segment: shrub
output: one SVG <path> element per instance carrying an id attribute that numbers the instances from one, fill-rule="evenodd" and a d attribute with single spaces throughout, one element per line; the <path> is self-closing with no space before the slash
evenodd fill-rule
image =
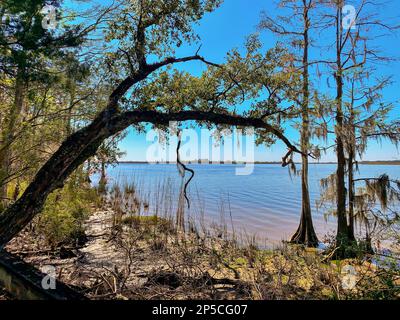
<path id="1" fill-rule="evenodd" d="M 96 203 L 96 192 L 88 186 L 84 187 L 70 181 L 63 189 L 55 192 L 49 196 L 42 213 L 39 218 L 38 225 L 38 230 L 44 237 L 47 243 L 53 248 L 66 244 L 79 245 L 85 239 L 84 224 L 89 215 L 92 204 Z"/>

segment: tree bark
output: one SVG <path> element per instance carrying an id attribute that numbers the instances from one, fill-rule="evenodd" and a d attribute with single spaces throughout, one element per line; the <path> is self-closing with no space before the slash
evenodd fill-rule
<path id="1" fill-rule="evenodd" d="M 349 201 L 348 208 L 349 215 L 348 236 L 350 241 L 356 241 L 355 234 L 355 215 L 354 215 L 355 197 L 354 169 L 356 153 L 356 132 L 355 128 L 354 95 L 354 86 L 352 86 L 352 100 L 350 105 L 350 109 L 349 126 L 350 137 L 347 137 L 348 151 L 348 197 Z"/>
<path id="2" fill-rule="evenodd" d="M 348 204 L 349 210 L 349 221 L 348 232 L 349 240 L 351 241 L 355 241 L 354 224 L 355 224 L 354 207 L 355 195 L 354 174 L 354 162 L 355 154 L 353 150 L 352 149 L 349 153 L 348 166 L 348 188 L 349 206 Z"/>
<path id="3" fill-rule="evenodd" d="M 313 226 L 309 192 L 308 172 L 309 168 L 308 158 L 310 138 L 309 117 L 309 70 L 308 66 L 309 42 L 309 29 L 310 25 L 309 14 L 309 8 L 305 0 L 303 2 L 303 14 L 304 26 L 303 39 L 304 43 L 303 58 L 303 70 L 302 75 L 303 81 L 302 96 L 303 94 L 302 105 L 302 118 L 301 141 L 302 161 L 301 186 L 302 188 L 302 208 L 300 222 L 299 226 L 296 232 L 291 238 L 291 242 L 305 245 L 311 247 L 317 247 L 319 242 Z"/>
<path id="4" fill-rule="evenodd" d="M 176 227 L 178 231 L 185 231 L 185 195 L 184 197 L 185 191 L 185 183 L 184 178 L 183 176 L 180 188 L 177 211 L 176 216 Z"/>
<path id="5" fill-rule="evenodd" d="M 342 50 L 342 14 L 341 7 L 339 4 L 337 11 L 337 19 L 336 23 L 337 29 L 337 39 L 336 43 L 337 49 L 337 68 L 335 76 L 337 89 L 336 104 L 336 127 L 335 125 L 337 163 L 336 182 L 337 218 L 338 222 L 337 226 L 336 245 L 338 248 L 337 253 L 339 257 L 345 257 L 345 248 L 349 245 L 346 205 L 346 201 L 347 193 L 345 185 L 345 173 L 346 163 L 343 136 L 344 119 L 343 108 L 343 87 L 342 62 L 341 58 Z"/>
<path id="6" fill-rule="evenodd" d="M 336 187 L 337 209 L 338 226 L 337 233 L 337 239 L 340 243 L 347 240 L 348 236 L 348 228 L 346 214 L 346 198 L 345 175 L 345 171 L 346 163 L 343 140 L 342 136 L 343 132 L 343 122 L 342 99 L 343 90 L 342 83 L 342 77 L 339 75 L 337 75 L 337 101 L 336 122 L 336 126 L 335 130 L 336 134 L 336 140 L 337 146 L 336 148 L 337 158 Z"/>

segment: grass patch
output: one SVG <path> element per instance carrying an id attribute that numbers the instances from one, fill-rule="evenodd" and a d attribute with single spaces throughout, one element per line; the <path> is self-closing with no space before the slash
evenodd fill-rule
<path id="1" fill-rule="evenodd" d="M 170 231 L 174 230 L 173 222 L 169 220 L 155 215 L 151 215 L 147 216 L 126 216 L 121 219 L 122 224 L 135 228 L 139 228 L 142 227 L 146 229 L 151 228 L 156 228 L 161 230 L 165 232 L 166 231 Z"/>

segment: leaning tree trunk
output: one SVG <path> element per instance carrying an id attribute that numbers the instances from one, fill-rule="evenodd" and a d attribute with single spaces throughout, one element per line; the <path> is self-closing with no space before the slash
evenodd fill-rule
<path id="1" fill-rule="evenodd" d="M 252 127 L 256 129 L 262 129 L 274 135 L 285 143 L 291 151 L 301 153 L 283 134 L 280 130 L 268 124 L 261 118 L 253 118 L 203 111 L 184 111 L 164 113 L 141 109 L 133 111 L 120 112 L 118 106 L 119 101 L 133 85 L 145 79 L 153 72 L 165 66 L 176 63 L 197 60 L 206 61 L 201 57 L 197 55 L 191 57 L 179 58 L 167 58 L 161 62 L 150 64 L 142 62 L 138 71 L 121 82 L 110 95 L 108 103 L 104 110 L 95 118 L 91 124 L 72 134 L 64 141 L 60 147 L 40 169 L 21 197 L 12 205 L 0 214 L 0 249 L 21 231 L 41 210 L 49 194 L 56 189 L 62 187 L 67 179 L 74 171 L 78 167 L 95 154 L 103 141 L 134 124 L 144 122 L 167 126 L 172 121 L 198 121 L 217 124 L 246 127 Z"/>
<path id="2" fill-rule="evenodd" d="M 85 161 L 94 155 L 101 144 L 104 140 L 127 128 L 133 124 L 144 122 L 167 126 L 172 121 L 205 121 L 210 123 L 246 127 L 253 127 L 257 129 L 263 129 L 281 139 L 292 151 L 302 153 L 277 129 L 272 127 L 262 119 L 241 117 L 232 115 L 198 111 L 185 111 L 165 113 L 154 111 L 144 111 L 140 110 L 120 113 L 115 105 L 112 97 L 109 107 L 99 114 L 91 124 L 68 137 L 60 147 L 39 171 L 22 196 L 11 206 L 0 215 L 0 249 L 24 228 L 41 210 L 49 194 L 54 190 L 62 187 L 65 181 L 73 171 Z"/>
<path id="3" fill-rule="evenodd" d="M 0 215 L 0 247 L 9 241 L 31 221 L 38 212 L 40 212 L 48 195 L 57 188 L 62 187 L 67 177 L 81 164 L 89 157 L 95 154 L 98 147 L 108 134 L 105 128 L 105 116 L 104 112 L 94 123 L 72 135 L 64 142 L 58 150 L 39 171 L 20 199 L 7 209 L 4 213 Z"/>
<path id="4" fill-rule="evenodd" d="M 310 200 L 308 174 L 309 167 L 308 158 L 310 138 L 309 117 L 309 71 L 308 67 L 309 33 L 309 24 L 308 9 L 305 5 L 303 18 L 304 20 L 304 31 L 303 36 L 304 40 L 303 63 L 303 86 L 302 91 L 303 95 L 302 108 L 302 120 L 301 141 L 302 161 L 301 186 L 302 190 L 302 207 L 300 223 L 296 233 L 291 237 L 291 242 L 305 245 L 311 247 L 317 247 L 319 242 L 315 232 L 312 219 Z"/>
<path id="5" fill-rule="evenodd" d="M 118 103 L 120 98 L 128 91 L 131 86 L 140 81 L 145 79 L 153 70 L 141 70 L 133 76 L 128 77 L 120 83 L 110 96 L 108 104 L 105 109 L 101 112 L 91 124 L 71 135 L 64 141 L 60 147 L 45 164 L 41 168 L 18 201 L 4 211 L 0 216 L 0 249 L 22 230 L 41 210 L 49 194 L 54 190 L 62 187 L 65 181 L 72 172 L 88 158 L 94 155 L 103 140 L 117 132 L 124 129 L 129 125 L 122 120 L 112 125 L 113 116 L 118 113 Z"/>

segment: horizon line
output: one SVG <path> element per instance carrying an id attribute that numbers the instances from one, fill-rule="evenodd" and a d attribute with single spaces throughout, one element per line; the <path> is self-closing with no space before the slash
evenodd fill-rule
<path id="1" fill-rule="evenodd" d="M 182 161 L 182 163 L 187 164 L 280 164 L 283 162 L 277 161 L 255 161 L 251 162 L 241 161 L 221 161 L 199 160 L 195 160 L 191 161 Z M 177 164 L 177 161 L 146 161 L 126 160 L 118 161 L 118 164 Z M 365 160 L 356 162 L 359 164 L 382 165 L 388 164 L 393 165 L 400 165 L 400 159 L 398 160 Z M 337 164 L 337 162 L 331 161 L 325 162 L 309 162 L 309 164 Z M 293 162 L 296 164 L 301 164 L 301 162 Z"/>

